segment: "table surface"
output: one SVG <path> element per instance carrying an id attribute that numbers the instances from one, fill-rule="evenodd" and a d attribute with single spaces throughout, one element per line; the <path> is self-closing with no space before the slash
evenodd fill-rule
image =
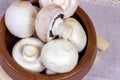
<path id="1" fill-rule="evenodd" d="M 106 4 L 103 4 L 103 1 L 105 0 L 101 0 L 101 3 L 100 0 L 79 0 L 79 6 L 83 8 L 86 13 L 88 14 L 91 19 L 93 23 L 97 34 L 104 38 L 108 41 L 110 42 L 110 47 L 104 52 L 97 51 L 99 52 L 97 53 L 100 57 L 98 61 L 94 64 L 89 72 L 83 79 L 84 80 L 119 80 L 120 70 L 120 56 L 119 52 L 120 44 L 120 35 L 119 37 L 120 31 L 120 7 L 119 0 L 107 0 L 109 1 L 104 3 Z M 17 1 L 15 0 L 0 0 L 0 16 L 1 18 L 6 9 L 12 2 Z M 10 78 L 8 79 L 6 74 L 2 69 L 0 66 L 0 80 L 11 80 Z M 111 3 L 112 1 L 114 2 L 113 4 Z"/>

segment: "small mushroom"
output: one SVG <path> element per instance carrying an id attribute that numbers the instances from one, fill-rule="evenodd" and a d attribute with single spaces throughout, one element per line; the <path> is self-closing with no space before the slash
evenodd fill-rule
<path id="1" fill-rule="evenodd" d="M 26 38 L 21 40 L 17 42 L 13 48 L 12 53 L 12 55 L 14 59 L 20 66 L 29 71 L 38 73 L 44 70 L 45 68 L 42 64 L 40 59 L 41 51 L 42 48 L 44 44 L 43 43 L 43 42 L 36 38 L 30 37 L 32 38 Z"/>
<path id="2" fill-rule="evenodd" d="M 87 37 L 85 32 L 82 26 L 76 19 L 72 18 L 67 18 L 64 20 L 64 24 L 68 25 L 66 26 L 68 27 L 72 27 L 69 29 L 73 29 L 71 31 L 73 32 L 68 32 L 72 35 L 68 37 L 66 37 L 67 34 L 62 35 L 63 37 L 63 38 L 67 39 L 73 43 L 76 47 L 78 51 L 79 52 L 80 52 L 85 48 L 87 41 Z M 67 32 L 68 33 L 67 29 L 65 32 Z"/>
<path id="3" fill-rule="evenodd" d="M 37 10 L 36 9 L 30 2 L 26 1 L 18 1 L 16 2 L 15 2 L 11 5 L 9 6 L 5 14 L 5 20 L 6 26 L 11 33 L 15 36 L 19 37 L 20 38 L 24 38 L 29 37 L 35 32 L 35 28 L 34 23 L 35 25 L 35 19 L 37 14 Z"/>
<path id="4" fill-rule="evenodd" d="M 67 18 L 73 15 L 75 12 L 78 6 L 78 0 L 39 0 L 39 5 L 40 3 L 41 7 L 51 4 L 56 4 L 60 6 L 64 9 L 65 18 Z"/>
<path id="5" fill-rule="evenodd" d="M 57 40 L 53 40 L 45 44 L 42 49 L 41 54 L 41 60 L 43 64 L 47 69 L 57 73 L 64 73 L 69 72 L 74 69 L 77 64 L 78 60 L 78 54 L 77 50 L 74 45 L 70 42 L 66 40 L 60 39 L 55 39 Z"/>
<path id="6" fill-rule="evenodd" d="M 42 41 L 47 42 L 51 40 L 57 36 L 58 35 L 53 32 L 53 27 L 54 29 L 57 25 L 58 26 L 59 23 L 63 21 L 63 19 L 62 19 L 64 15 L 63 16 L 64 12 L 63 14 L 63 9 L 60 7 L 54 4 L 52 5 L 48 5 L 42 8 L 39 12 L 36 18 L 35 22 L 35 26 L 36 32 L 38 36 Z M 58 23 L 55 23 L 56 22 Z"/>

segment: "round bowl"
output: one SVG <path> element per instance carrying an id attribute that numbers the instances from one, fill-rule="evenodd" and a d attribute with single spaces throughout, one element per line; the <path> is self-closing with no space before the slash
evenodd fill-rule
<path id="1" fill-rule="evenodd" d="M 92 66 L 94 62 L 96 54 L 96 35 L 94 27 L 90 19 L 86 13 L 79 7 L 76 12 L 72 17 L 76 18 L 82 25 L 87 35 L 87 44 L 84 50 L 80 53 L 79 54 L 79 61 L 77 65 L 71 72 L 60 74 L 51 75 L 39 74 L 32 73 L 24 69 L 18 65 L 12 57 L 11 54 L 13 46 L 13 45 L 20 39 L 16 37 L 11 34 L 6 28 L 6 26 L 4 21 L 4 17 L 1 19 L 0 24 L 0 64 L 5 71 L 12 79 L 17 80 L 81 80 L 88 72 Z M 34 3 L 35 5 L 35 2 Z"/>

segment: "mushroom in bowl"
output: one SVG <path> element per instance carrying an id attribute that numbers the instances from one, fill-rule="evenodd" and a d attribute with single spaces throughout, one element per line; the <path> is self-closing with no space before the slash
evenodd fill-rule
<path id="1" fill-rule="evenodd" d="M 53 40 L 44 45 L 43 49 L 42 47 L 41 56 L 41 60 L 44 66 L 49 70 L 53 71 L 57 73 L 64 73 L 69 72 L 74 69 L 78 62 L 78 57 L 79 59 L 78 54 L 78 52 L 74 45 L 70 42 L 66 40 L 60 39 L 55 39 L 57 40 Z"/>
<path id="2" fill-rule="evenodd" d="M 78 0 L 39 0 L 39 3 L 41 7 L 47 6 L 47 5 L 51 4 L 55 4 L 59 6 L 64 10 L 64 14 L 65 16 L 63 17 L 67 18 L 73 15 L 74 13 L 77 9 L 78 5 Z"/>
<path id="3" fill-rule="evenodd" d="M 72 29 L 71 32 L 68 33 L 68 31 L 67 32 L 65 32 L 67 34 L 63 35 L 63 38 L 67 39 L 72 42 L 76 47 L 78 51 L 78 52 L 81 52 L 85 47 L 87 42 L 87 37 L 86 34 L 81 24 L 75 19 L 74 18 L 67 18 L 64 21 L 65 24 L 66 24 L 67 27 L 70 27 Z M 70 35 L 69 37 L 66 37 L 65 35 Z M 69 33 L 71 33 L 69 34 Z M 68 33 L 68 34 L 67 33 Z M 70 34 L 71 34 L 71 35 Z"/>
<path id="4" fill-rule="evenodd" d="M 35 30 L 34 25 L 35 19 L 37 14 L 37 10 L 30 2 L 26 1 L 20 1 L 16 2 L 9 6 L 6 11 L 5 16 L 5 20 L 6 26 L 11 33 L 15 36 L 19 37 L 20 38 L 24 38 L 32 36 Z"/>
<path id="5" fill-rule="evenodd" d="M 12 51 L 12 55 L 14 59 L 20 66 L 29 71 L 37 73 L 41 72 L 46 68 L 42 65 L 40 57 L 41 53 L 41 50 L 44 44 L 43 42 L 36 38 L 32 38 L 34 37 L 30 38 L 26 38 L 19 41 L 15 44 Z"/>
<path id="6" fill-rule="evenodd" d="M 52 30 L 53 28 L 54 27 L 58 25 L 56 24 L 57 25 L 53 24 L 57 21 L 58 23 L 62 22 L 62 19 L 64 15 L 63 16 L 64 12 L 63 14 L 63 9 L 60 7 L 56 5 L 50 5 L 43 7 L 39 12 L 37 15 L 35 22 L 35 26 L 36 32 L 38 36 L 42 41 L 47 42 L 51 40 L 56 37 L 56 33 L 55 35 Z"/>

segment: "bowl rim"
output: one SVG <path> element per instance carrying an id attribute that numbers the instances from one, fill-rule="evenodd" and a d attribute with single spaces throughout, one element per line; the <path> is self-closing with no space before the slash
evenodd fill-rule
<path id="1" fill-rule="evenodd" d="M 16 80 L 16 79 L 25 80 L 38 80 L 40 78 L 42 80 L 49 80 L 53 79 L 62 80 L 73 80 L 78 77 L 80 79 L 81 79 L 87 74 L 93 63 L 95 58 L 97 49 L 96 48 L 96 33 L 93 25 L 88 15 L 79 7 L 78 8 L 76 12 L 82 20 L 83 22 L 86 27 L 86 28 L 88 35 L 88 43 L 85 54 L 83 56 L 79 62 L 78 63 L 78 64 L 75 69 L 68 73 L 67 73 L 52 75 L 35 74 L 28 71 L 27 71 L 21 67 L 17 64 L 16 63 L 9 54 L 9 51 L 8 53 L 7 48 L 5 44 L 5 33 L 6 29 L 5 27 L 4 16 L 2 19 L 0 23 L 0 63 L 2 67 L 8 75 L 12 78 Z"/>

